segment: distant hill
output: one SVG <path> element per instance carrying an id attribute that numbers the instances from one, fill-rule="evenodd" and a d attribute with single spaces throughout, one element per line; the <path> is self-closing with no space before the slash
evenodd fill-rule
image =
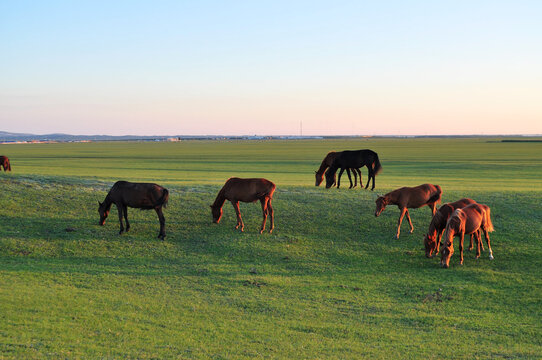
<path id="1" fill-rule="evenodd" d="M 163 140 L 168 137 L 163 136 L 134 136 L 130 135 L 122 136 L 98 135 L 73 135 L 60 133 L 39 135 L 23 133 L 15 133 L 0 131 L 0 141 L 4 142 L 31 141 L 57 141 L 61 142 L 76 141 L 104 141 L 149 140 Z"/>

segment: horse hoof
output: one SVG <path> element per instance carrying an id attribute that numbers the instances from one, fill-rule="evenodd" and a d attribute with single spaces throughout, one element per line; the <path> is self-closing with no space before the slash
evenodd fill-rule
<path id="1" fill-rule="evenodd" d="M 493 255 L 490 255 L 489 258 L 489 260 L 494 260 L 494 259 Z"/>
<path id="2" fill-rule="evenodd" d="M 263 233 L 263 229 L 259 231 L 259 234 L 262 234 Z"/>

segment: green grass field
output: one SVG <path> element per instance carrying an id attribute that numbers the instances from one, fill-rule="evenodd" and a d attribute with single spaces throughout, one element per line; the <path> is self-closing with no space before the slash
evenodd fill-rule
<path id="1" fill-rule="evenodd" d="M 542 359 L 542 143 L 502 143 L 496 138 L 465 138 L 461 139 L 371 139 L 271 141 L 189 141 L 177 143 L 121 142 L 99 143 L 0 145 L 0 153 L 11 157 L 13 172 L 0 174 L 0 359 L 62 358 L 71 359 L 221 359 L 266 358 L 303 359 Z M 491 207 L 495 231 L 491 236 L 495 261 L 489 261 L 487 250 L 478 261 L 466 250 L 464 266 L 459 266 L 457 249 L 449 270 L 439 268 L 439 258 L 425 259 L 422 238 L 431 219 L 428 207 L 410 211 L 415 230 L 411 235 L 405 220 L 400 240 L 394 239 L 399 209 L 389 206 L 379 218 L 374 218 L 375 196 L 401 186 L 413 186 L 427 182 L 442 185 L 444 202 L 470 197 Z M 169 205 L 165 211 L 167 240 L 157 240 L 159 224 L 155 213 L 130 209 L 131 231 L 119 237 L 115 207 L 104 227 L 98 226 L 97 201 L 102 201 L 111 185 L 117 180 L 154 181 L 170 189 Z M 260 204 L 241 204 L 245 233 L 234 231 L 235 214 L 228 202 L 220 225 L 212 224 L 209 206 L 227 177 L 265 177 L 278 185 L 274 200 L 276 227 L 273 234 L 258 235 L 261 213 Z M 384 171 L 376 178 L 376 192 L 347 188 L 346 174 L 340 190 L 314 186 L 314 173 L 328 150 L 374 149 L 380 156 Z"/>

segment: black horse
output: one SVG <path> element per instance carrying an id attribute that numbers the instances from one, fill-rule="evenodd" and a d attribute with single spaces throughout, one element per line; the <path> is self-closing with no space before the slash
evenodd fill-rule
<path id="1" fill-rule="evenodd" d="M 127 207 L 137 208 L 149 210 L 154 209 L 159 217 L 160 227 L 160 232 L 158 238 L 165 239 L 165 219 L 162 211 L 162 207 L 166 207 L 168 200 L 169 194 L 168 190 L 156 184 L 150 183 L 134 183 L 123 181 L 118 181 L 112 186 L 103 203 L 99 203 L 99 212 L 100 218 L 99 225 L 104 225 L 106 219 L 109 213 L 112 204 L 114 203 L 117 206 L 120 225 L 120 230 L 119 235 L 124 232 L 124 228 L 122 219 L 123 215 L 126 222 L 126 231 L 129 231 L 130 227 L 127 215 Z"/>
<path id="2" fill-rule="evenodd" d="M 372 179 L 372 186 L 371 190 L 374 190 L 375 186 L 375 177 L 382 169 L 377 153 L 368 149 L 363 150 L 351 151 L 348 150 L 338 153 L 332 164 L 328 169 L 325 175 L 326 179 L 326 188 L 330 188 L 334 184 L 336 171 L 340 168 L 340 170 L 337 182 L 337 188 L 340 188 L 340 178 L 345 169 L 350 168 L 360 168 L 367 165 L 368 171 L 368 177 L 365 188 L 366 190 L 368 188 L 370 180 Z"/>

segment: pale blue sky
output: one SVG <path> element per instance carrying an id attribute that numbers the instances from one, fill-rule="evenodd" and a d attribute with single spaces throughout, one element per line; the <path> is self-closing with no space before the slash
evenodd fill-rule
<path id="1" fill-rule="evenodd" d="M 345 1 L 339 2 L 305 1 L 0 1 L 0 131 L 41 133 L 169 135 L 238 134 L 298 134 L 301 120 L 304 135 L 519 134 L 542 134 L 542 1 Z"/>

